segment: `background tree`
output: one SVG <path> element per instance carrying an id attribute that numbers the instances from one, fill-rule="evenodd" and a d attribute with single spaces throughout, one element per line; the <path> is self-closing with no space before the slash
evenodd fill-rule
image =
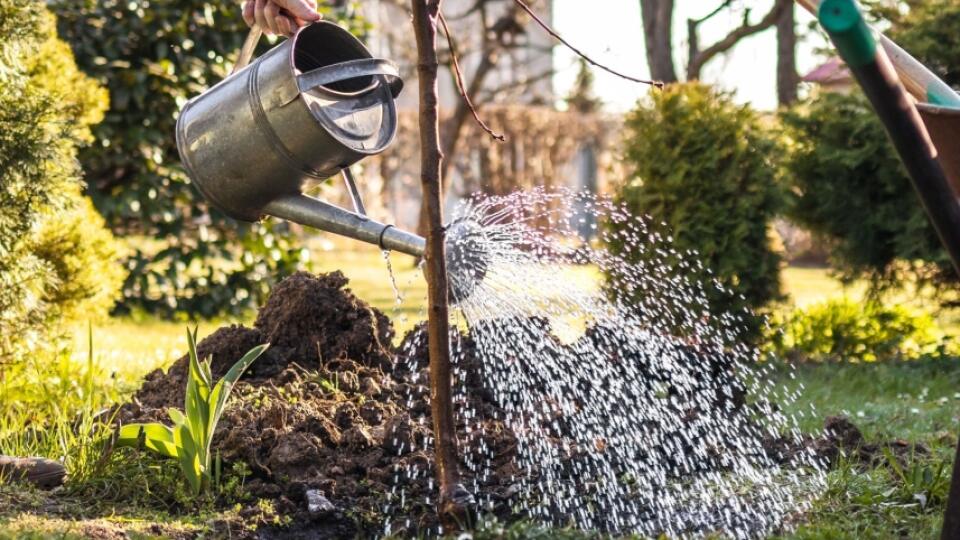
<path id="1" fill-rule="evenodd" d="M 89 320 L 104 315 L 113 302 L 123 276 L 114 240 L 81 192 L 81 174 L 76 162 L 77 148 L 92 141 L 90 127 L 101 119 L 106 106 L 107 92 L 77 70 L 68 46 L 56 38 L 53 16 L 34 0 L 0 0 L 0 89 L 0 204 L 4 209 L 0 218 L 0 364 L 15 362 L 38 346 L 53 344 L 67 324 L 79 318 Z"/>
<path id="2" fill-rule="evenodd" d="M 678 82 L 673 56 L 673 22 L 674 0 L 640 0 L 646 55 L 652 79 L 668 83 Z"/>
<path id="3" fill-rule="evenodd" d="M 143 310 L 168 316 L 178 312 L 196 317 L 245 311 L 264 297 L 272 283 L 306 263 L 308 254 L 287 239 L 287 225 L 268 220 L 258 224 L 239 223 L 212 209 L 192 187 L 179 161 L 174 135 L 177 112 L 186 101 L 225 77 L 247 32 L 237 3 L 206 0 L 64 0 L 55 2 L 61 34 L 70 42 L 82 69 L 109 89 L 111 101 L 105 120 L 94 128 L 95 143 L 79 154 L 94 202 L 114 233 L 133 238 L 126 262 L 129 273 L 117 311 Z M 347 6 L 337 13 L 326 11 L 326 17 L 359 24 Z M 263 41 L 261 52 L 269 46 Z"/>
<path id="4" fill-rule="evenodd" d="M 796 14 L 796 7 L 792 2 L 783 9 L 776 23 L 777 39 L 777 96 L 779 105 L 790 105 L 798 100 L 798 88 L 800 77 L 797 71 L 797 62 L 796 58 L 797 38 L 795 14 Z"/>
<path id="5" fill-rule="evenodd" d="M 789 103 L 795 99 L 797 82 L 795 53 L 796 41 L 793 0 L 775 0 L 771 8 L 758 18 L 753 17 L 752 9 L 732 0 L 717 0 L 715 7 L 701 17 L 688 19 L 686 36 L 687 52 L 685 75 L 687 81 L 699 80 L 706 65 L 718 56 L 732 50 L 741 40 L 776 26 L 778 35 L 778 66 L 777 75 L 778 93 L 781 103 Z M 668 83 L 678 81 L 674 62 L 672 30 L 676 0 L 640 0 L 647 59 L 652 78 Z M 700 27 L 720 14 L 740 9 L 742 17 L 741 24 L 731 29 L 719 40 L 706 46 L 700 40 Z"/>
<path id="6" fill-rule="evenodd" d="M 740 25 L 730 30 L 723 38 L 705 47 L 700 43 L 699 34 L 699 26 L 706 22 L 725 10 L 733 6 L 733 0 L 724 0 L 718 7 L 706 15 L 698 19 L 688 19 L 687 23 L 688 31 L 687 37 L 688 47 L 688 54 L 686 70 L 687 81 L 692 81 L 701 79 L 702 70 L 707 63 L 719 55 L 728 52 L 743 39 L 768 29 L 776 25 L 785 10 L 793 8 L 793 0 L 774 0 L 773 6 L 757 22 L 752 22 L 752 10 L 748 7 L 742 9 L 742 21 Z"/>
<path id="7" fill-rule="evenodd" d="M 905 171 L 881 124 L 864 98 L 859 94 L 850 96 L 826 93 L 782 115 L 782 121 L 792 145 L 786 163 L 789 192 L 787 211 L 789 218 L 830 240 L 833 265 L 848 282 L 859 278 L 869 278 L 874 293 L 911 280 L 942 285 L 954 280 L 950 262 L 924 212 Z"/>
<path id="8" fill-rule="evenodd" d="M 745 308 L 758 309 L 780 296 L 780 257 L 772 248 L 768 236 L 770 222 L 780 209 L 782 197 L 778 187 L 773 157 L 778 151 L 774 138 L 766 131 L 757 115 L 748 107 L 735 105 L 731 96 L 699 83 L 684 83 L 666 87 L 662 92 L 653 92 L 649 100 L 642 102 L 627 118 L 628 139 L 625 158 L 632 170 L 631 180 L 619 189 L 617 197 L 634 215 L 647 215 L 650 231 L 672 239 L 671 247 L 681 254 L 693 249 L 703 266 L 687 265 L 688 278 L 703 285 L 713 313 L 740 313 Z M 645 246 L 617 242 L 610 246 L 612 251 L 635 263 L 643 261 L 653 253 Z M 711 285 L 715 278 L 722 285 L 723 291 Z"/>

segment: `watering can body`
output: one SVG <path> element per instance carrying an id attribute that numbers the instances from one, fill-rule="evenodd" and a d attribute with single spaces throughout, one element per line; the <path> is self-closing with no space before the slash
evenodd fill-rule
<path id="1" fill-rule="evenodd" d="M 388 61 L 375 58 L 356 37 L 335 24 L 322 21 L 302 28 L 292 37 L 190 101 L 183 108 L 178 119 L 176 133 L 178 149 L 187 173 L 207 200 L 230 217 L 246 221 L 258 221 L 265 213 L 411 254 L 422 255 L 424 239 L 366 218 L 362 211 L 352 212 L 302 194 L 310 183 L 325 180 L 367 156 L 383 152 L 393 140 L 397 126 L 395 99 L 403 86 L 396 67 Z M 363 206 L 354 192 L 358 210 Z"/>

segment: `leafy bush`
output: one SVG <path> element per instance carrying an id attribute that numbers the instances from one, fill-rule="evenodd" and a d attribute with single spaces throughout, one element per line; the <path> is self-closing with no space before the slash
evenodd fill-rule
<path id="1" fill-rule="evenodd" d="M 160 423 L 138 424 L 126 424 L 119 429 L 117 441 L 118 446 L 144 447 L 164 456 L 177 459 L 183 473 L 195 495 L 208 490 L 219 478 L 219 463 L 214 462 L 211 446 L 215 430 L 235 383 L 246 369 L 269 347 L 265 344 L 258 346 L 248 352 L 231 367 L 221 380 L 214 384 L 211 369 L 211 358 L 199 360 L 196 348 L 196 330 L 187 332 L 189 351 L 189 370 L 183 411 L 171 408 L 169 414 L 174 425 L 170 427 Z"/>
<path id="2" fill-rule="evenodd" d="M 787 212 L 791 219 L 833 242 L 831 253 L 835 265 L 844 279 L 869 278 L 876 291 L 896 285 L 908 277 L 927 283 L 941 284 L 955 279 L 947 257 L 881 124 L 862 96 L 825 93 L 782 114 L 782 122 L 791 144 L 786 160 L 789 194 Z"/>
<path id="3" fill-rule="evenodd" d="M 120 247 L 89 199 L 77 193 L 70 206 L 44 219 L 41 223 L 33 249 L 36 256 L 45 262 L 53 285 L 46 290 L 44 299 L 48 304 L 56 307 L 58 317 L 71 321 L 90 321 L 107 314 L 116 302 L 126 273 L 120 263 Z"/>
<path id="4" fill-rule="evenodd" d="M 871 362 L 893 360 L 909 360 L 946 354 L 949 343 L 938 331 L 931 316 L 916 313 L 901 306 L 885 306 L 875 302 L 864 303 L 843 299 L 830 301 L 795 311 L 784 317 L 774 317 L 768 343 L 768 350 L 778 357 L 794 360 L 818 362 L 829 361 Z"/>
<path id="5" fill-rule="evenodd" d="M 0 0 L 0 89 L 0 231 L 0 362 L 16 361 L 32 348 L 54 341 L 56 328 L 69 316 L 93 317 L 109 308 L 123 270 L 110 264 L 116 254 L 116 245 L 101 221 L 90 215 L 89 204 L 80 193 L 80 171 L 76 162 L 77 148 L 91 141 L 90 126 L 101 119 L 107 100 L 105 91 L 77 70 L 68 46 L 56 38 L 54 19 L 43 5 L 30 0 Z"/>
<path id="6" fill-rule="evenodd" d="M 779 208 L 781 199 L 771 158 L 777 150 L 775 139 L 765 130 L 756 114 L 747 107 L 734 104 L 730 95 L 698 83 L 670 85 L 638 106 L 627 118 L 628 141 L 626 148 L 626 161 L 632 168 L 633 179 L 618 190 L 617 198 L 635 214 L 649 216 L 652 230 L 672 237 L 676 252 L 696 251 L 703 268 L 690 267 L 690 278 L 704 284 L 718 280 L 724 290 L 710 286 L 705 288 L 711 308 L 716 313 L 738 312 L 744 308 L 758 308 L 780 296 L 780 256 L 772 249 L 768 232 L 771 220 Z M 616 235 L 610 249 L 633 262 L 649 256 L 650 251 L 621 241 L 624 235 Z M 615 284 L 618 276 L 610 276 Z"/>
<path id="7" fill-rule="evenodd" d="M 285 225 L 270 221 L 252 225 L 234 221 L 211 209 L 193 189 L 179 162 L 175 141 L 175 123 L 179 109 L 188 99 L 225 78 L 247 33 L 238 2 L 203 0 L 54 0 L 61 34 L 69 41 L 83 69 L 110 89 L 111 104 L 105 120 L 93 130 L 97 141 L 79 156 L 87 173 L 91 195 L 110 228 L 117 234 L 134 237 L 127 261 L 129 273 L 117 311 L 143 310 L 168 316 L 177 313 L 205 316 L 245 311 L 266 296 L 273 281 L 298 269 L 307 260 L 307 253 L 290 243 Z M 260 53 L 268 47 L 262 41 Z"/>

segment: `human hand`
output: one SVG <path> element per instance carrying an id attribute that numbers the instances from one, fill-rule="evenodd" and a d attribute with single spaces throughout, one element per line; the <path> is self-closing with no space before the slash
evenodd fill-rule
<path id="1" fill-rule="evenodd" d="M 245 0 L 242 13 L 245 21 L 251 27 L 255 25 L 259 26 L 264 33 L 291 36 L 297 29 L 322 18 L 316 8 L 316 0 Z"/>

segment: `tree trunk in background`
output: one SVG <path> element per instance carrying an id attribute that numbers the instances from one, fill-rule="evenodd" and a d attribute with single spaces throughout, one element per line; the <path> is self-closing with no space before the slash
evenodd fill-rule
<path id="1" fill-rule="evenodd" d="M 673 47 L 672 40 L 672 29 L 674 5 L 674 0 L 640 0 L 641 11 L 645 41 L 646 55 L 652 79 L 667 83 L 677 82 L 677 77 L 672 54 Z"/>
<path id="2" fill-rule="evenodd" d="M 797 40 L 794 5 L 784 10 L 776 24 L 778 45 L 777 68 L 777 89 L 778 101 L 780 105 L 790 105 L 798 99 L 798 91 L 799 78 L 796 66 L 796 54 Z"/>
<path id="3" fill-rule="evenodd" d="M 452 395 L 448 293 L 448 281 L 444 252 L 445 231 L 443 225 L 441 162 L 442 158 L 439 133 L 438 62 L 436 43 L 438 16 L 441 0 L 411 0 L 418 55 L 420 147 L 422 196 L 427 218 L 425 271 L 428 288 L 428 338 L 431 408 L 434 439 L 436 476 L 439 484 L 438 513 L 448 532 L 464 519 L 463 488 L 459 484 L 457 446 Z"/>

